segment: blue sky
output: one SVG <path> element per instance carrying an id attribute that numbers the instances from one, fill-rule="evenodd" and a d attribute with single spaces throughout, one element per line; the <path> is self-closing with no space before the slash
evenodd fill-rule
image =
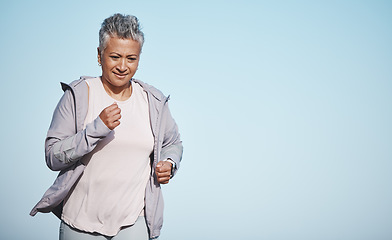
<path id="1" fill-rule="evenodd" d="M 267 240 L 302 239 L 392 239 L 392 209 L 392 149 L 392 3 L 387 1 L 200 1 L 189 3 L 185 1 L 0 1 L 0 48 L 1 90 L 2 127 L 1 144 L 2 159 L 0 181 L 1 198 L 0 239 L 57 239 L 59 221 L 50 214 L 39 214 L 33 218 L 27 214 L 58 175 L 49 170 L 44 163 L 44 141 L 53 110 L 62 94 L 59 81 L 69 82 L 83 75 L 97 76 L 101 73 L 97 63 L 98 30 L 103 19 L 117 12 L 135 15 L 140 19 L 146 38 L 139 69 L 135 77 L 155 86 L 171 96 L 170 107 L 180 129 L 185 148 L 181 169 L 170 184 L 163 187 L 165 199 L 165 221 L 161 239 L 263 239 Z"/>

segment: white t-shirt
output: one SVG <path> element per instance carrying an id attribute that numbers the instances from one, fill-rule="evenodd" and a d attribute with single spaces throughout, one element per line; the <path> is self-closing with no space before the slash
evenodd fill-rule
<path id="1" fill-rule="evenodd" d="M 86 165 L 86 169 L 74 189 L 66 200 L 63 211 L 62 220 L 70 226 L 86 232 L 96 232 L 108 236 L 115 236 L 122 227 L 134 224 L 139 215 L 143 215 L 145 191 L 151 170 L 150 157 L 153 150 L 154 141 L 150 123 L 148 102 L 147 95 L 139 85 L 132 82 L 132 95 L 127 101 L 118 101 L 109 96 L 104 89 L 100 78 L 86 80 L 89 86 L 89 107 L 85 123 L 86 124 L 97 118 L 103 109 L 116 102 L 121 110 L 120 125 L 113 130 L 110 134 L 100 141 L 94 150 L 83 157 L 82 162 Z"/>

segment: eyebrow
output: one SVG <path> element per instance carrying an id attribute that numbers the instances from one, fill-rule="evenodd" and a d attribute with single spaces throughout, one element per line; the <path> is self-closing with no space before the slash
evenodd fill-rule
<path id="1" fill-rule="evenodd" d="M 108 54 L 116 54 L 122 56 L 122 54 L 115 52 L 111 52 Z M 130 55 L 125 55 L 128 56 L 139 56 L 139 54 L 128 54 Z"/>

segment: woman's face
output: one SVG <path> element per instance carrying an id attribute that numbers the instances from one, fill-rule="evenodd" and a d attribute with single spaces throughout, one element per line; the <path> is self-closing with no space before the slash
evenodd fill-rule
<path id="1" fill-rule="evenodd" d="M 132 78 L 137 70 L 139 62 L 140 52 L 141 52 L 140 45 L 137 41 L 130 39 L 123 39 L 116 37 L 111 37 L 108 41 L 106 47 L 102 53 L 98 52 L 98 61 L 102 66 L 102 81 L 109 87 L 120 90 L 128 87 L 130 79 Z"/>

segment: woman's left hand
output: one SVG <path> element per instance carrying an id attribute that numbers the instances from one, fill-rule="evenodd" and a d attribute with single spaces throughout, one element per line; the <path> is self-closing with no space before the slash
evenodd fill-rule
<path id="1" fill-rule="evenodd" d="M 171 174 L 172 167 L 172 163 L 168 161 L 159 161 L 156 167 L 156 173 L 158 181 L 161 184 L 165 184 L 169 183 L 170 178 Z"/>

